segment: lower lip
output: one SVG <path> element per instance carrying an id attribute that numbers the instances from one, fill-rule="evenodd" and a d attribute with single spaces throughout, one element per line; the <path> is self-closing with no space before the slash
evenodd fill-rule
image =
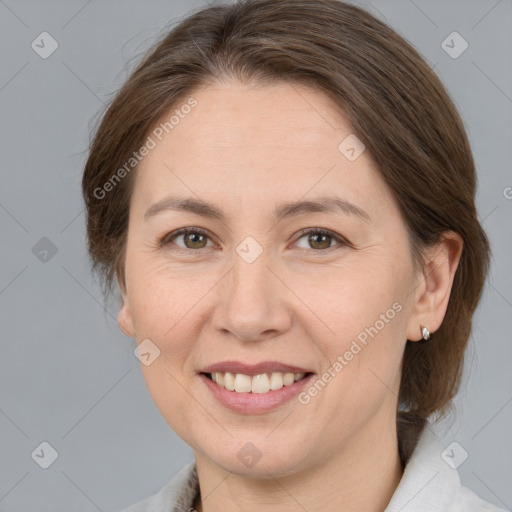
<path id="1" fill-rule="evenodd" d="M 239 393 L 234 391 L 230 391 L 220 386 L 203 374 L 199 374 L 200 378 L 218 401 L 226 407 L 236 412 L 244 414 L 255 414 L 267 412 L 277 408 L 286 402 L 297 396 L 315 374 L 309 375 L 289 386 L 284 386 L 278 390 L 272 390 L 266 393 Z"/>

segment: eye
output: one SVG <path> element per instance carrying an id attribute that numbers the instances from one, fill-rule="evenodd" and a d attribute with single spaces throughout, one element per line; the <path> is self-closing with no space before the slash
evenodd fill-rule
<path id="1" fill-rule="evenodd" d="M 309 249 L 311 248 L 316 251 L 323 251 L 337 247 L 331 245 L 332 241 L 336 241 L 338 245 L 345 246 L 350 245 L 347 241 L 340 236 L 326 230 L 318 228 L 310 228 L 301 231 L 298 241 L 307 237 L 306 243 L 310 245 L 304 249 Z"/>
<path id="2" fill-rule="evenodd" d="M 196 251 L 208 247 L 207 243 L 210 238 L 206 231 L 201 228 L 189 228 L 180 229 L 166 235 L 159 241 L 159 245 L 163 247 L 174 245 L 173 250 L 180 252 L 185 252 Z M 306 242 L 310 246 L 298 248 L 320 252 L 326 252 L 326 250 L 333 249 L 338 246 L 350 246 L 350 243 L 342 237 L 324 229 L 318 228 L 310 228 L 299 231 L 299 237 L 296 243 L 302 239 L 308 237 Z M 183 241 L 183 245 L 174 243 L 181 237 Z M 334 241 L 338 244 L 332 247 L 332 241 Z"/>
<path id="3" fill-rule="evenodd" d="M 207 241 L 209 237 L 204 229 L 198 228 L 183 228 L 167 235 L 160 240 L 159 245 L 164 246 L 172 245 L 177 245 L 177 251 L 184 251 L 201 249 L 207 246 Z M 179 238 L 183 238 L 184 246 L 173 243 Z"/>

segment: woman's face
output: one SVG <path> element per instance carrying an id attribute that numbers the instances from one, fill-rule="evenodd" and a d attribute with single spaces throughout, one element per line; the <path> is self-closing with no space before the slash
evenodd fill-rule
<path id="1" fill-rule="evenodd" d="M 142 370 L 153 400 L 170 426 L 202 457 L 229 471 L 240 473 L 284 475 L 303 469 L 343 452 L 357 436 L 374 436 L 394 428 L 402 356 L 406 339 L 419 339 L 419 319 L 413 306 L 423 283 L 413 268 L 406 229 L 395 200 L 375 168 L 369 153 L 359 146 L 348 125 L 321 93 L 294 85 L 251 87 L 233 82 L 213 85 L 194 92 L 194 108 L 177 106 L 179 121 L 149 135 L 156 144 L 138 166 L 131 204 L 126 256 L 126 290 L 119 318 L 123 331 L 136 338 L 143 359 Z M 176 208 L 178 200 L 188 200 L 195 210 Z M 218 384 L 206 374 L 220 372 Z M 313 207 L 320 200 L 326 208 Z M 190 232 L 176 234 L 183 227 Z"/>

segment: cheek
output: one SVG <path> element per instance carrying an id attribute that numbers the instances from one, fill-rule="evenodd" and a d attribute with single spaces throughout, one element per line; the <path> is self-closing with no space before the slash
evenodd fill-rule
<path id="1" fill-rule="evenodd" d="M 195 418 L 190 405 L 190 395 L 187 391 L 191 379 L 195 375 L 192 356 L 195 346 L 194 342 L 198 337 L 196 312 L 194 307 L 204 293 L 196 286 L 191 286 L 189 282 L 167 276 L 149 263 L 142 266 L 144 270 L 131 274 L 130 303 L 137 342 L 149 339 L 157 347 L 158 355 L 151 364 L 147 366 L 141 363 L 141 369 L 148 390 L 154 403 L 171 428 L 183 439 L 187 439 L 187 430 Z"/>
<path id="2" fill-rule="evenodd" d="M 308 303 L 315 305 L 323 322 L 311 322 L 308 336 L 318 343 L 324 356 L 324 369 L 335 375 L 329 387 L 329 401 L 336 404 L 332 409 L 332 417 L 347 417 L 374 411 L 389 393 L 397 393 L 396 387 L 405 340 L 408 305 L 406 301 L 409 278 L 409 268 L 406 261 L 400 266 L 395 258 L 376 258 L 374 253 L 371 258 L 361 258 L 348 269 L 340 269 L 332 274 L 330 285 L 309 288 Z M 327 324 L 331 332 L 326 336 L 323 324 Z"/>
<path id="3" fill-rule="evenodd" d="M 183 388 L 195 375 L 199 350 L 198 341 L 212 310 L 209 291 L 213 290 L 219 281 L 218 272 L 207 268 L 193 270 L 194 265 L 189 265 L 186 271 L 183 266 L 171 265 L 161 257 L 157 258 L 139 254 L 127 262 L 127 279 L 129 283 L 129 299 L 137 342 L 148 339 L 158 347 L 159 356 L 151 366 L 141 367 L 151 395 L 162 412 L 169 407 L 169 397 L 173 396 L 173 404 L 182 402 L 184 412 L 187 408 L 186 401 L 187 396 Z"/>
<path id="4" fill-rule="evenodd" d="M 194 297 L 198 284 L 197 280 L 192 287 L 180 271 L 169 267 L 158 253 L 145 252 L 128 247 L 126 262 L 126 277 L 129 300 L 132 316 L 137 334 L 137 339 L 144 337 L 154 338 L 160 340 L 163 334 L 168 331 L 173 322 L 185 314 L 187 305 Z"/>
<path id="5" fill-rule="evenodd" d="M 368 329 L 375 334 L 375 326 L 380 334 L 390 330 L 388 326 L 396 327 L 400 319 L 399 309 L 404 310 L 406 283 L 409 278 L 406 264 L 400 270 L 389 257 L 386 259 L 379 256 L 376 250 L 362 254 L 355 254 L 340 265 L 319 271 L 316 275 L 295 276 L 298 293 L 305 303 L 311 306 L 312 310 L 318 313 L 318 328 L 322 324 L 331 331 L 331 337 L 347 342 L 361 334 L 360 338 L 363 342 Z M 315 322 L 311 322 L 311 327 L 315 328 Z"/>

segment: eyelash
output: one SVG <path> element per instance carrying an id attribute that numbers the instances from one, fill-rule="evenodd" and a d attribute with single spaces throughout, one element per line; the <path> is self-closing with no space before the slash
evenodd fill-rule
<path id="1" fill-rule="evenodd" d="M 308 252 L 321 253 L 330 252 L 330 250 L 342 246 L 352 247 L 352 245 L 344 238 L 328 230 L 320 228 L 307 228 L 299 231 L 296 242 L 305 236 L 311 234 L 317 234 L 326 235 L 335 240 L 338 244 L 338 246 L 329 247 L 326 249 L 308 249 L 300 248 L 299 250 Z M 172 241 L 181 235 L 193 233 L 199 234 L 205 236 L 210 239 L 208 234 L 203 228 L 182 228 L 174 232 L 167 234 L 158 241 L 158 246 L 168 248 Z M 199 252 L 201 249 L 188 249 L 177 246 L 171 250 L 181 253 Z"/>

